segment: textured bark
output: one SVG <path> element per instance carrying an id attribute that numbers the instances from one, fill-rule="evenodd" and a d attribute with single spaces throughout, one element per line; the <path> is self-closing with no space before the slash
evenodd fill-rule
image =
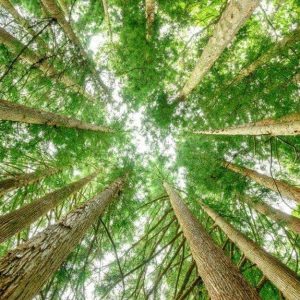
<path id="1" fill-rule="evenodd" d="M 300 290 L 300 282 L 298 278 L 296 273 L 291 270 L 274 257 L 268 253 L 228 223 L 226 221 L 210 208 L 205 205 L 200 203 L 205 212 L 214 220 L 216 224 L 220 227 L 233 243 L 235 243 L 248 259 L 255 264 L 263 272 L 264 276 L 270 280 L 282 293 L 287 299 L 294 300 L 299 300 Z"/>
<path id="2" fill-rule="evenodd" d="M 59 170 L 60 169 L 48 168 L 47 169 L 41 170 L 31 173 L 17 175 L 13 177 L 6 179 L 0 181 L 0 196 L 1 196 L 10 191 L 36 182 L 40 180 L 45 177 L 52 175 L 58 172 Z"/>
<path id="3" fill-rule="evenodd" d="M 11 14 L 17 23 L 27 31 L 31 36 L 35 36 L 36 38 L 36 40 L 40 47 L 44 48 L 42 49 L 47 49 L 47 45 L 46 44 L 41 38 L 37 36 L 37 34 L 32 28 L 30 24 L 14 7 L 10 1 L 11 0 L 0 0 L 0 5 L 5 8 L 5 10 Z"/>
<path id="4" fill-rule="evenodd" d="M 58 0 L 59 5 L 63 11 L 63 12 L 66 18 L 69 14 L 69 9 L 68 5 L 65 0 Z"/>
<path id="5" fill-rule="evenodd" d="M 28 48 L 10 34 L 0 27 L 0 43 L 3 43 L 8 49 L 14 53 L 19 54 L 22 50 L 21 59 L 28 64 L 34 65 L 38 68 L 47 76 L 51 77 L 55 77 L 59 72 L 55 70 L 53 66 L 48 63 L 44 57 L 40 57 L 36 52 Z M 59 76 L 59 81 L 67 87 L 76 93 L 79 93 L 88 99 L 94 101 L 93 97 L 85 92 L 82 88 L 69 77 L 63 74 Z"/>
<path id="6" fill-rule="evenodd" d="M 54 208 L 63 200 L 72 194 L 78 191 L 96 177 L 98 172 L 92 174 L 68 185 L 64 187 L 47 194 L 37 200 L 18 209 L 0 217 L 0 243 L 4 242 L 4 241 L 28 226 L 34 222 L 45 214 L 49 211 Z"/>
<path id="7" fill-rule="evenodd" d="M 246 203 L 258 212 L 281 224 L 286 226 L 296 233 L 300 235 L 300 219 L 274 208 L 268 204 L 264 202 L 260 202 L 256 201 L 249 196 L 247 195 L 239 195 L 239 199 Z"/>
<path id="8" fill-rule="evenodd" d="M 146 36 L 147 40 L 150 40 L 152 36 L 153 22 L 154 24 L 155 14 L 155 0 L 145 0 L 145 6 L 146 24 Z"/>
<path id="9" fill-rule="evenodd" d="M 86 123 L 76 119 L 46 111 L 35 109 L 22 105 L 14 103 L 4 100 L 0 100 L 0 120 L 7 120 L 11 121 L 22 122 L 32 124 L 44 124 L 50 126 L 65 127 L 70 128 L 74 128 L 82 130 L 87 130 L 108 133 L 113 132 L 110 128 L 103 126 Z"/>
<path id="10" fill-rule="evenodd" d="M 276 192 L 280 193 L 281 196 L 286 197 L 295 201 L 300 202 L 300 188 L 291 185 L 285 182 L 279 180 L 273 179 L 273 178 L 255 171 L 244 167 L 238 166 L 232 163 L 225 161 L 223 164 L 224 167 L 232 171 L 240 174 L 249 178 L 253 180 L 259 184 Z"/>
<path id="11" fill-rule="evenodd" d="M 178 98 L 184 100 L 201 81 L 208 72 L 227 46 L 231 43 L 234 37 L 244 23 L 245 23 L 259 3 L 259 0 L 231 0 L 222 15 L 218 23 L 215 28 L 212 36 L 203 50 L 201 57 L 198 60 L 195 67 L 180 93 Z"/>
<path id="12" fill-rule="evenodd" d="M 287 115 L 279 119 L 268 119 L 253 123 L 217 130 L 194 131 L 192 132 L 196 134 L 213 135 L 254 135 L 252 136 L 261 135 L 283 136 L 288 135 L 300 135 L 300 113 L 295 113 L 293 114 Z"/>
<path id="13" fill-rule="evenodd" d="M 291 46 L 300 40 L 300 28 L 297 28 L 296 30 L 292 32 L 289 36 L 284 37 L 280 42 L 276 44 L 270 49 L 249 65 L 246 68 L 242 69 L 234 79 L 234 83 L 238 83 L 246 77 L 250 75 L 257 69 L 267 63 L 274 57 L 280 53 L 283 49 Z"/>
<path id="14" fill-rule="evenodd" d="M 221 249 L 216 246 L 208 234 L 198 221 L 192 214 L 176 192 L 166 183 L 163 184 L 170 198 L 170 201 L 176 216 L 181 227 L 182 227 L 183 233 L 191 249 L 192 255 L 196 263 L 200 277 L 201 277 L 205 285 L 212 300 L 216 299 L 219 300 L 226 299 L 230 300 L 235 299 L 259 299 L 255 289 L 249 286 L 238 271 L 238 270 L 225 255 Z"/>
<path id="15" fill-rule="evenodd" d="M 0 299 L 13 300 L 17 299 L 28 300 L 33 298 L 40 290 L 47 281 L 59 267 L 76 245 L 80 242 L 88 228 L 93 224 L 121 189 L 123 185 L 123 179 L 118 179 L 102 192 L 80 207 L 70 212 L 58 223 L 47 228 L 42 232 L 10 252 L 0 260 Z"/>

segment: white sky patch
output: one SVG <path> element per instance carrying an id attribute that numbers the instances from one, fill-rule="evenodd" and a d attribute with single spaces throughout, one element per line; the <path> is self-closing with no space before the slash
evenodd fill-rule
<path id="1" fill-rule="evenodd" d="M 99 49 L 103 47 L 107 42 L 108 40 L 108 36 L 106 32 L 101 32 L 91 37 L 90 42 L 88 48 L 90 50 L 94 53 L 94 56 L 97 53 Z"/>

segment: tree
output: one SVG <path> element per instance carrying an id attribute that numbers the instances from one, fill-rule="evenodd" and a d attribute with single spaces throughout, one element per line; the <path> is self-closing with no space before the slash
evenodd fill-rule
<path id="1" fill-rule="evenodd" d="M 165 188 L 177 218 L 182 228 L 184 234 L 190 247 L 198 269 L 199 274 L 208 290 L 211 299 L 258 299 L 258 296 L 255 291 L 245 281 L 221 250 L 216 246 L 200 224 L 184 204 L 177 193 L 166 183 L 163 184 Z"/>
<path id="2" fill-rule="evenodd" d="M 291 185 L 283 181 L 278 180 L 250 169 L 236 165 L 232 163 L 225 161 L 223 164 L 224 167 L 232 171 L 240 174 L 249 178 L 253 180 L 259 184 L 280 194 L 282 196 L 286 197 L 295 201 L 300 202 L 300 188 Z"/>
<path id="3" fill-rule="evenodd" d="M 300 113 L 295 113 L 290 115 L 285 116 L 278 119 L 267 119 L 257 122 L 244 125 L 217 130 L 192 131 L 196 134 L 215 135 L 267 135 L 276 136 L 283 135 L 281 136 L 288 135 L 300 135 Z"/>
<path id="4" fill-rule="evenodd" d="M 18 209 L 0 217 L 0 243 L 1 243 L 13 235 L 24 229 L 49 211 L 54 208 L 63 200 L 69 196 L 77 192 L 97 176 L 99 172 L 94 172 L 94 173 L 79 180 L 57 190 L 47 194 L 41 198 L 38 199 L 33 202 L 26 205 Z"/>
<path id="5" fill-rule="evenodd" d="M 0 120 L 7 120 L 17 122 L 22 122 L 30 124 L 44 124 L 50 126 L 62 127 L 73 128 L 83 130 L 88 130 L 92 131 L 108 133 L 113 132 L 110 128 L 103 126 L 91 124 L 86 123 L 76 119 L 46 111 L 34 109 L 26 106 L 14 103 L 4 100 L 0 100 Z"/>
<path id="6" fill-rule="evenodd" d="M 145 6 L 146 24 L 146 36 L 147 40 L 150 40 L 152 35 L 152 28 L 155 16 L 155 0 L 145 0 Z"/>
<path id="7" fill-rule="evenodd" d="M 265 276 L 274 283 L 287 299 L 292 299 L 296 300 L 298 298 L 300 290 L 300 282 L 296 274 L 289 269 L 279 261 L 246 237 L 232 226 L 228 223 L 219 215 L 210 208 L 201 202 L 200 204 L 203 209 L 215 222 L 224 232 L 232 242 L 234 242 L 241 250 L 247 258 L 248 258 L 259 267 Z"/>
<path id="8" fill-rule="evenodd" d="M 42 232 L 3 257 L 0 262 L 0 293 L 1 298 L 10 299 L 22 298 L 23 299 L 32 299 L 66 258 L 67 256 L 80 241 L 87 230 L 97 219 L 104 211 L 107 206 L 114 198 L 122 188 L 124 179 L 120 178 L 110 185 L 103 191 L 98 194 L 89 201 L 73 211 L 69 213 L 58 223 L 50 226 Z"/>

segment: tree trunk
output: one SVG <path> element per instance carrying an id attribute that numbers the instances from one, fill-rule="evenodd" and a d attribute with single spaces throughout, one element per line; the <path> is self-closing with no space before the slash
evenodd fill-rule
<path id="1" fill-rule="evenodd" d="M 196 134 L 213 135 L 254 135 L 252 136 L 261 135 L 281 136 L 294 135 L 300 135 L 300 113 L 295 113 L 293 114 L 287 115 L 279 119 L 268 119 L 264 120 L 254 123 L 249 123 L 249 124 L 232 127 L 227 128 L 219 130 L 192 131 Z"/>
<path id="2" fill-rule="evenodd" d="M 65 0 L 58 0 L 59 5 L 63 11 L 65 17 L 68 17 L 69 13 L 69 11 L 68 2 L 67 4 Z"/>
<path id="3" fill-rule="evenodd" d="M 177 193 L 166 183 L 163 184 L 170 198 L 170 201 L 182 230 L 191 249 L 192 254 L 198 268 L 198 272 L 206 287 L 212 300 L 219 300 L 226 299 L 230 300 L 235 299 L 259 299 L 259 298 L 255 290 L 249 286 L 238 271 L 238 270 L 225 255 L 221 249 L 216 246 L 208 234 L 198 221 L 192 214 L 187 207 L 182 201 Z"/>
<path id="4" fill-rule="evenodd" d="M 6 179 L 0 181 L 0 196 L 1 196 L 10 191 L 36 182 L 40 180 L 45 177 L 52 175 L 58 172 L 59 170 L 60 169 L 48 168 L 46 169 L 37 171 L 32 173 L 16 175 L 16 176 Z"/>
<path id="5" fill-rule="evenodd" d="M 31 36 L 36 37 L 36 40 L 40 47 L 45 50 L 48 48 L 46 44 L 41 38 L 37 36 L 37 33 L 33 30 L 31 25 L 29 23 L 15 8 L 10 1 L 11 0 L 0 0 L 0 5 L 8 12 L 12 15 L 16 22 L 28 32 Z"/>
<path id="6" fill-rule="evenodd" d="M 155 15 L 155 0 L 145 0 L 145 6 L 146 24 L 146 39 L 149 40 L 150 40 L 152 36 L 152 32 Z"/>
<path id="7" fill-rule="evenodd" d="M 234 79 L 234 83 L 236 84 L 251 74 L 257 69 L 267 63 L 274 57 L 280 53 L 284 48 L 289 47 L 299 40 L 300 38 L 300 27 L 299 27 L 294 31 L 290 34 L 290 35 L 283 38 L 280 42 L 276 44 L 270 49 L 253 62 L 247 67 L 241 70 L 238 74 Z"/>
<path id="8" fill-rule="evenodd" d="M 288 268 L 273 256 L 269 254 L 255 243 L 249 239 L 244 235 L 228 223 L 226 221 L 210 208 L 200 202 L 201 206 L 204 210 L 215 222 L 222 230 L 228 237 L 232 242 L 236 244 L 248 259 L 255 264 L 263 272 L 264 276 L 268 278 L 282 293 L 287 299 L 294 300 L 299 300 L 300 290 L 300 282 L 297 278 L 297 274 Z"/>
<path id="9" fill-rule="evenodd" d="M 213 34 L 209 41 L 203 50 L 201 57 L 197 61 L 196 65 L 189 78 L 182 89 L 179 94 L 179 99 L 184 100 L 201 81 L 208 72 L 227 46 L 233 41 L 235 35 L 251 15 L 254 10 L 259 4 L 259 0 L 231 0 L 227 6 L 214 30 Z"/>
<path id="10" fill-rule="evenodd" d="M 279 180 L 273 179 L 273 178 L 250 169 L 244 167 L 238 166 L 232 163 L 225 161 L 223 164 L 224 167 L 232 171 L 240 174 L 249 178 L 253 180 L 257 183 L 276 192 L 277 192 L 282 196 L 286 197 L 293 200 L 297 202 L 300 202 L 300 188 L 291 185 L 285 182 Z"/>
<path id="11" fill-rule="evenodd" d="M 104 12 L 105 18 L 108 28 L 108 30 L 111 44 L 113 42 L 112 35 L 112 31 L 111 26 L 110 17 L 108 9 L 108 4 L 107 0 L 102 0 L 102 4 Z"/>
<path id="12" fill-rule="evenodd" d="M 32 108 L 4 100 L 0 100 L 0 120 L 6 120 L 26 123 L 31 124 L 44 124 L 50 126 L 73 128 L 100 132 L 109 133 L 113 132 L 110 128 L 103 126 L 86 123 L 76 119 L 61 115 Z"/>
<path id="13" fill-rule="evenodd" d="M 4 241 L 20 231 L 24 229 L 31 224 L 55 207 L 63 200 L 72 194 L 80 190 L 84 186 L 97 176 L 98 172 L 94 172 L 94 173 L 90 175 L 59 189 L 45 195 L 37 200 L 18 209 L 0 217 L 0 243 L 4 242 Z"/>
<path id="14" fill-rule="evenodd" d="M 251 198 L 250 196 L 246 195 L 239 195 L 239 199 L 246 203 L 258 212 L 283 225 L 288 227 L 289 228 L 297 234 L 300 234 L 300 219 L 291 215 L 285 213 L 277 209 L 276 209 L 264 202 L 258 202 Z"/>
<path id="15" fill-rule="evenodd" d="M 10 34 L 0 27 L 0 43 L 3 43 L 8 49 L 14 53 L 19 54 L 21 53 L 20 57 L 24 61 L 29 64 L 33 65 L 37 67 L 47 76 L 51 77 L 55 77 L 59 72 L 56 71 L 53 66 L 48 63 L 44 57 L 40 57 L 36 52 L 30 49 L 24 45 Z M 82 88 L 69 77 L 63 74 L 59 76 L 59 81 L 67 87 L 76 93 L 79 93 L 91 101 L 95 101 L 93 97 L 85 92 L 83 88 Z"/>
<path id="16" fill-rule="evenodd" d="M 97 195 L 77 209 L 70 212 L 58 223 L 50 226 L 43 231 L 2 258 L 0 262 L 0 299 L 13 300 L 17 299 L 28 300 L 34 297 L 67 257 L 76 245 L 80 242 L 87 230 L 97 219 L 121 189 L 123 185 L 123 179 L 118 179 L 102 192 Z"/>

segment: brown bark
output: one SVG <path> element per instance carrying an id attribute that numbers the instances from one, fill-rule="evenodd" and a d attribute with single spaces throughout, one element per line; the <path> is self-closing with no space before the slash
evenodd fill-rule
<path id="1" fill-rule="evenodd" d="M 300 234 L 300 219 L 274 208 L 268 204 L 264 202 L 260 202 L 256 201 L 249 196 L 247 195 L 239 195 L 239 199 L 251 206 L 254 209 L 258 212 L 281 224 L 286 226 L 293 231 L 298 234 Z"/>
<path id="2" fill-rule="evenodd" d="M 259 299 L 255 289 L 250 287 L 246 282 L 238 270 L 225 255 L 221 249 L 216 246 L 208 234 L 198 221 L 189 210 L 175 191 L 166 183 L 163 184 L 169 196 L 172 207 L 189 245 L 194 259 L 198 268 L 198 272 L 204 283 L 212 300 L 216 299 L 218 300 L 225 299 L 229 300 L 236 299 Z"/>
<path id="3" fill-rule="evenodd" d="M 240 174 L 249 178 L 253 180 L 257 183 L 276 192 L 280 193 L 280 195 L 288 198 L 293 200 L 297 202 L 300 202 L 300 188 L 291 185 L 285 182 L 279 180 L 273 179 L 273 178 L 255 171 L 244 167 L 238 166 L 232 163 L 225 161 L 223 164 L 224 167 L 232 171 Z"/>
<path id="4" fill-rule="evenodd" d="M 31 124 L 44 124 L 50 126 L 65 127 L 70 128 L 74 128 L 82 130 L 87 130 L 108 133 L 114 132 L 110 128 L 103 126 L 86 123 L 74 118 L 72 118 L 65 116 L 32 108 L 4 100 L 0 100 L 0 120 L 6 120 L 26 123 Z"/>
<path id="5" fill-rule="evenodd" d="M 261 135 L 281 136 L 290 135 L 300 135 L 300 113 L 295 113 L 293 114 L 287 115 L 279 119 L 266 119 L 255 123 L 251 123 L 223 129 L 215 130 L 193 131 L 194 134 L 215 135 L 254 135 L 252 136 Z"/>
<path id="6" fill-rule="evenodd" d="M 38 68 L 47 76 L 52 77 L 56 76 L 59 72 L 42 57 L 39 56 L 35 51 L 28 48 L 18 40 L 9 33 L 0 27 L 0 43 L 3 43 L 8 49 L 14 53 L 18 54 L 22 51 L 20 58 L 25 62 L 29 64 L 34 65 Z M 93 97 L 84 91 L 84 89 L 74 82 L 71 78 L 63 74 L 59 76 L 59 81 L 67 87 L 76 93 L 79 93 L 88 99 L 94 101 Z"/>
<path id="7" fill-rule="evenodd" d="M 41 170 L 31 173 L 17 175 L 13 177 L 5 179 L 0 181 L 0 196 L 1 196 L 10 191 L 36 182 L 40 180 L 45 177 L 52 175 L 58 172 L 59 170 L 60 169 L 48 168 L 47 169 Z"/>
<path id="8" fill-rule="evenodd" d="M 155 17 L 155 0 L 145 0 L 145 6 L 146 24 L 146 36 L 147 40 L 150 40 L 152 36 L 152 29 Z"/>
<path id="9" fill-rule="evenodd" d="M 105 16 L 105 19 L 108 26 L 109 36 L 110 36 L 110 40 L 111 44 L 113 42 L 112 35 L 112 31 L 111 26 L 110 17 L 108 9 L 108 4 L 107 0 L 102 0 L 102 4 Z"/>
<path id="10" fill-rule="evenodd" d="M 63 200 L 72 194 L 78 191 L 96 177 L 98 172 L 94 172 L 94 173 L 64 187 L 47 194 L 31 203 L 24 206 L 18 209 L 0 217 L 0 243 L 4 242 L 4 241 L 20 231 L 24 229 L 31 224 L 55 207 Z"/>
<path id="11" fill-rule="evenodd" d="M 298 278 L 297 279 L 297 274 L 288 268 L 278 260 L 264 250 L 258 245 L 249 239 L 244 235 L 227 222 L 215 212 L 210 208 L 202 203 L 199 203 L 204 210 L 215 222 L 221 229 L 229 238 L 232 242 L 236 244 L 248 259 L 257 266 L 270 281 L 282 292 L 286 299 L 295 300 L 299 300 L 300 290 L 300 282 Z"/>
<path id="12" fill-rule="evenodd" d="M 203 50 L 201 57 L 199 58 L 193 71 L 179 94 L 178 99 L 184 100 L 201 81 L 211 68 L 227 46 L 233 41 L 235 35 L 251 15 L 254 10 L 259 4 L 259 0 L 231 0 L 227 6 L 215 28 L 212 36 Z"/>
<path id="13" fill-rule="evenodd" d="M 104 211 L 107 206 L 123 187 L 123 179 L 118 179 L 102 192 L 98 194 L 80 207 L 70 212 L 58 223 L 50 226 L 27 242 L 21 245 L 2 258 L 0 262 L 0 299 L 13 300 L 17 299 L 28 300 L 33 298 L 47 281 L 59 267 L 76 245 L 80 242 L 87 230 L 97 219 Z"/>

